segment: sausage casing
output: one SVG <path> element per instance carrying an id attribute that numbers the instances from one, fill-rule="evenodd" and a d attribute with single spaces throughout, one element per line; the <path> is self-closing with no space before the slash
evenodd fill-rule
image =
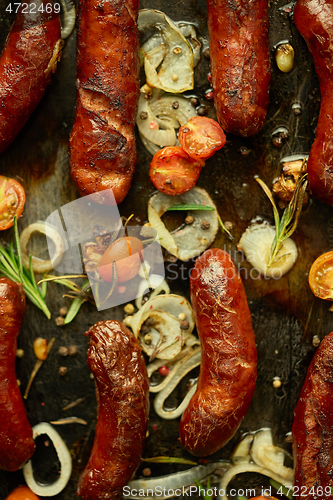
<path id="1" fill-rule="evenodd" d="M 198 457 L 212 454 L 221 448 L 232 438 L 242 421 L 248 409 L 254 392 L 257 372 L 256 367 L 257 355 L 251 317 L 241 279 L 228 253 L 220 249 L 209 249 L 197 259 L 190 278 L 191 299 L 202 350 L 202 358 L 197 389 L 183 415 L 180 424 L 180 440 L 187 450 Z"/>
<path id="2" fill-rule="evenodd" d="M 131 478 L 140 463 L 147 427 L 149 411 L 149 384 L 146 366 L 141 350 L 132 333 L 122 323 L 115 321 L 109 321 L 99 322 L 86 333 L 90 335 L 90 346 L 88 352 L 88 364 L 95 377 L 98 408 L 98 417 L 94 442 L 88 464 L 80 477 L 77 494 L 81 496 L 83 500 L 102 500 L 122 498 L 122 490 Z"/>
<path id="3" fill-rule="evenodd" d="M 6 278 L 0 278 L 0 469 L 14 471 L 20 468 L 33 454 L 35 447 L 32 430 L 28 420 L 21 393 L 17 384 L 17 379 L 15 371 L 15 366 L 17 346 L 17 339 L 25 311 L 25 297 L 22 286 Z"/>
<path id="4" fill-rule="evenodd" d="M 294 465 L 295 475 L 294 481 L 296 498 L 310 500 L 317 498 L 333 498 L 333 490 L 329 488 L 333 486 L 333 355 L 333 331 L 323 339 L 315 354 L 307 372 L 306 379 L 294 412 L 294 420 L 292 428 Z"/>
<path id="5" fill-rule="evenodd" d="M 333 204 L 333 87 L 333 48 L 332 44 L 333 32 L 333 1 L 309 0 L 298 0 L 294 9 L 294 20 L 297 28 L 307 43 L 308 48 L 314 59 L 315 67 L 319 81 L 321 98 L 320 109 L 315 138 L 310 151 L 307 165 L 308 177 L 311 190 L 316 197 L 321 201 L 328 204 Z"/>
<path id="6" fill-rule="evenodd" d="M 77 44 L 77 98 L 75 119 L 70 139 L 70 151 L 71 173 L 80 193 L 86 195 L 112 188 L 116 203 L 120 203 L 128 192 L 134 171 L 136 159 L 136 150 L 134 130 L 139 94 L 139 36 L 136 24 L 139 4 L 139 0 L 80 0 Z"/>
<path id="7" fill-rule="evenodd" d="M 255 134 L 261 129 L 267 112 L 269 97 L 270 69 L 269 44 L 268 33 L 269 25 L 267 0 L 235 0 L 231 2 L 227 0 L 207 0 L 207 9 L 212 82 L 214 93 L 214 101 L 218 120 L 221 126 L 226 132 L 247 137 Z"/>
<path id="8" fill-rule="evenodd" d="M 29 0 L 21 4 L 3 50 L 0 57 L 0 152 L 4 151 L 15 138 L 26 122 L 42 98 L 51 80 L 51 73 L 55 71 L 55 66 L 60 54 L 61 45 L 60 34 L 60 22 L 59 15 L 55 13 L 53 7 L 50 13 L 46 12 L 46 6 L 50 7 L 54 4 L 47 0 Z"/>

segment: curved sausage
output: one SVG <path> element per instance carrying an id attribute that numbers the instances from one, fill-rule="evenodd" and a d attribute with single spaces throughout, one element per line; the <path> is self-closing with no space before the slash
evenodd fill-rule
<path id="1" fill-rule="evenodd" d="M 60 16 L 55 12 L 52 0 L 28 0 L 21 4 L 3 50 L 0 57 L 0 152 L 3 152 L 16 137 L 42 98 L 51 80 L 51 73 L 55 71 L 57 62 L 60 57 L 62 42 L 60 38 Z M 53 5 L 50 13 L 45 12 L 48 4 L 48 12 Z"/>
<path id="2" fill-rule="evenodd" d="M 28 421 L 24 403 L 17 382 L 15 371 L 15 366 L 17 346 L 17 338 L 22 323 L 25 310 L 25 297 L 22 286 L 6 278 L 0 278 L 0 470 L 14 471 L 20 468 L 33 454 L 35 447 L 32 430 Z"/>
<path id="3" fill-rule="evenodd" d="M 207 0 L 207 9 L 211 66 L 212 82 L 214 93 L 214 100 L 218 120 L 221 126 L 226 132 L 247 137 L 256 134 L 262 127 L 267 111 L 269 96 L 270 70 L 269 44 L 268 33 L 269 25 L 267 0 Z"/>
<path id="4" fill-rule="evenodd" d="M 99 322 L 86 333 L 90 336 L 90 346 L 88 352 L 88 364 L 95 377 L 98 408 L 98 417 L 93 448 L 87 465 L 80 478 L 77 493 L 84 500 L 93 500 L 122 499 L 122 489 L 129 481 L 140 463 L 147 427 L 149 411 L 149 384 L 146 366 L 141 350 L 132 333 L 122 323 L 115 321 L 109 321 Z"/>
<path id="5" fill-rule="evenodd" d="M 321 98 L 320 111 L 317 126 L 315 139 L 311 148 L 307 165 L 308 177 L 311 190 L 316 197 L 321 201 L 328 204 L 333 204 L 333 88 L 333 48 L 332 44 L 333 32 L 333 1 L 311 0 L 298 0 L 294 9 L 294 20 L 297 28 L 307 43 L 308 48 L 314 59 L 315 67 L 319 81 Z"/>
<path id="6" fill-rule="evenodd" d="M 130 187 L 136 160 L 136 150 L 134 130 L 139 94 L 139 36 L 136 24 L 139 4 L 139 0 L 81 0 L 80 5 L 77 44 L 77 98 L 75 119 L 70 139 L 70 151 L 71 173 L 81 195 L 86 195 L 112 188 L 117 205 L 124 199 Z M 109 203 L 105 197 L 104 202 Z"/>
<path id="7" fill-rule="evenodd" d="M 191 299 L 202 350 L 202 359 L 197 389 L 183 415 L 180 424 L 180 440 L 187 450 L 198 457 L 212 454 L 221 448 L 234 436 L 248 409 L 254 392 L 257 372 L 256 367 L 257 355 L 251 318 L 242 281 L 228 253 L 220 249 L 209 249 L 198 258 L 190 278 Z"/>
<path id="8" fill-rule="evenodd" d="M 333 486 L 333 435 L 332 431 L 333 425 L 333 331 L 322 340 L 308 369 L 304 385 L 294 412 L 294 420 L 292 428 L 294 465 L 295 475 L 294 482 L 296 498 L 308 500 L 318 498 L 333 499 L 333 491 L 329 488 Z"/>

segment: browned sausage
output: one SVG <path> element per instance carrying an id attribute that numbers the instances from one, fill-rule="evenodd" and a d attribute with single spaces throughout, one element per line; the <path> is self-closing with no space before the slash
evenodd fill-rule
<path id="1" fill-rule="evenodd" d="M 27 0 L 20 7 L 0 58 L 0 152 L 4 151 L 15 138 L 26 122 L 42 98 L 47 87 L 51 80 L 51 73 L 55 71 L 56 63 L 60 56 L 60 51 L 62 43 L 60 39 L 60 20 L 51 0 Z"/>
<path id="2" fill-rule="evenodd" d="M 77 493 L 85 500 L 93 500 L 122 499 L 122 489 L 129 481 L 140 463 L 147 427 L 149 411 L 149 384 L 146 366 L 141 350 L 132 333 L 122 323 L 115 321 L 109 321 L 99 322 L 86 333 L 90 335 L 90 346 L 88 352 L 88 364 L 95 377 L 98 408 L 98 417 L 93 448 L 87 465 L 80 478 Z"/>
<path id="3" fill-rule="evenodd" d="M 202 350 L 202 359 L 197 389 L 183 415 L 180 424 L 180 440 L 187 450 L 198 457 L 212 454 L 224 446 L 234 435 L 248 410 L 255 388 L 257 355 L 251 318 L 242 281 L 230 257 L 225 251 L 218 249 L 210 249 L 197 259 L 190 281 L 192 303 Z"/>
<path id="4" fill-rule="evenodd" d="M 297 28 L 306 41 L 309 50 L 314 58 L 315 68 L 319 79 L 321 99 L 320 110 L 317 126 L 315 139 L 310 151 L 307 167 L 310 187 L 315 196 L 324 203 L 333 204 L 333 48 L 332 44 L 333 32 L 333 0 L 298 0 L 294 9 L 294 20 Z"/>
<path id="5" fill-rule="evenodd" d="M 306 379 L 294 412 L 294 420 L 292 430 L 295 478 L 294 482 L 296 499 L 303 499 L 308 500 L 318 498 L 333 499 L 333 493 L 333 443 L 333 331 L 323 339 L 308 369 Z"/>
<path id="6" fill-rule="evenodd" d="M 136 150 L 134 130 L 139 94 L 139 37 L 136 23 L 139 4 L 139 0 L 81 0 L 79 7 L 79 21 L 77 43 L 77 99 L 75 120 L 70 139 L 70 151 L 71 173 L 80 193 L 85 195 L 112 188 L 116 203 L 121 203 L 129 190 L 136 162 Z"/>
<path id="7" fill-rule="evenodd" d="M 269 99 L 270 65 L 268 32 L 269 26 L 267 0 L 207 0 L 207 8 L 212 81 L 214 93 L 214 101 L 219 123 L 226 132 L 247 137 L 255 134 L 261 129 L 266 115 Z"/>
<path id="8" fill-rule="evenodd" d="M 15 372 L 15 365 L 17 346 L 17 339 L 25 311 L 25 297 L 22 286 L 6 278 L 0 278 L 0 469 L 11 471 L 19 469 L 33 454 L 35 445 L 32 435 L 32 429 L 29 423 L 21 394 L 17 384 L 17 380 Z"/>

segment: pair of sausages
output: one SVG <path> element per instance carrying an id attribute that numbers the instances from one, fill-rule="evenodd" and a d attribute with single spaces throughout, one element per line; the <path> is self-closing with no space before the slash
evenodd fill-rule
<path id="1" fill-rule="evenodd" d="M 81 0 L 79 6 L 77 48 L 77 98 L 75 119 L 70 138 L 70 156 L 71 174 L 82 196 L 105 190 L 112 189 L 116 204 L 120 203 L 128 192 L 134 171 L 136 159 L 136 148 L 134 130 L 139 94 L 139 38 L 137 22 L 139 0 Z M 106 193 L 100 200 L 107 204 L 115 203 Z"/>
<path id="2" fill-rule="evenodd" d="M 60 57 L 62 42 L 60 38 L 60 19 L 54 8 L 53 3 L 47 0 L 29 0 L 21 4 L 3 50 L 0 57 L 0 152 L 3 152 L 16 137 L 42 98 L 51 80 L 51 75 L 55 70 L 57 62 Z"/>
<path id="3" fill-rule="evenodd" d="M 333 48 L 332 44 L 333 30 L 333 0 L 298 0 L 294 9 L 294 21 L 297 28 L 307 43 L 308 48 L 314 59 L 315 68 L 319 81 L 321 98 L 320 111 L 317 126 L 315 139 L 311 148 L 307 165 L 309 183 L 312 193 L 321 201 L 328 204 L 333 204 L 333 98 Z"/>
<path id="4" fill-rule="evenodd" d="M 22 323 L 25 310 L 25 297 L 22 285 L 15 283 L 7 278 L 0 278 L 0 425 L 1 429 L 0 436 L 0 469 L 8 471 L 14 471 L 20 468 L 33 454 L 35 447 L 32 430 L 28 420 L 22 397 L 18 386 L 15 371 L 15 366 L 17 346 L 17 338 Z"/>

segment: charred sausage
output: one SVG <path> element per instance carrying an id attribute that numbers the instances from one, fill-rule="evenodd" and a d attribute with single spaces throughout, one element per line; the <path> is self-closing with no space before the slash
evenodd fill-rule
<path id="1" fill-rule="evenodd" d="M 147 426 L 149 410 L 149 384 L 146 366 L 141 350 L 132 333 L 121 323 L 117 321 L 104 321 L 96 324 L 87 333 L 90 337 L 90 346 L 88 352 L 88 364 L 95 377 L 98 408 L 98 417 L 93 448 L 87 465 L 80 478 L 77 493 L 85 500 L 94 500 L 121 499 L 123 488 L 131 478 L 140 463 Z"/>
<path id="2" fill-rule="evenodd" d="M 254 135 L 261 129 L 267 112 L 269 97 L 270 65 L 268 31 L 269 27 L 267 0 L 258 0 L 254 1 L 246 0 L 207 0 L 207 9 L 212 82 L 214 93 L 214 101 L 218 120 L 222 128 L 227 132 L 245 137 Z"/>
<path id="3" fill-rule="evenodd" d="M 333 451 L 333 331 L 322 340 L 308 369 L 304 385 L 294 412 L 294 420 L 292 428 L 294 465 L 295 474 L 294 485 L 294 494 L 297 499 L 311 500 L 317 498 L 333 498 Z"/>
<path id="4" fill-rule="evenodd" d="M 255 341 L 251 318 L 242 282 L 229 254 L 220 249 L 210 249 L 198 258 L 190 278 L 191 299 L 202 350 L 202 359 L 197 389 L 183 415 L 180 424 L 180 440 L 187 450 L 198 457 L 212 454 L 221 448 L 233 437 L 247 412 L 254 392 L 256 380 L 256 364 L 257 358 Z"/>
<path id="5" fill-rule="evenodd" d="M 333 98 L 333 47 L 331 42 L 333 35 L 333 0 L 324 1 L 318 0 L 298 0 L 294 9 L 294 20 L 297 28 L 307 43 L 308 48 L 314 59 L 316 72 L 319 80 L 321 99 L 320 109 L 315 138 L 310 151 L 307 167 L 310 187 L 314 195 L 321 201 L 328 204 L 333 204 Z"/>
<path id="6" fill-rule="evenodd" d="M 60 18 L 50 0 L 28 0 L 20 6 L 13 25 L 7 38 L 6 43 L 0 58 L 0 152 L 4 151 L 15 138 L 26 122 L 42 98 L 51 80 L 51 73 L 55 71 L 57 61 L 60 57 L 62 42 L 60 38 Z"/>
<path id="7" fill-rule="evenodd" d="M 139 94 L 139 37 L 136 23 L 138 14 L 139 0 L 81 0 L 79 8 L 79 21 L 77 43 L 77 98 L 75 119 L 70 139 L 70 151 L 71 173 L 80 193 L 86 195 L 112 188 L 117 205 L 123 200 L 129 190 L 136 162 L 136 150 L 134 130 Z M 108 203 L 106 196 L 103 202 Z"/>
<path id="8" fill-rule="evenodd" d="M 22 397 L 18 387 L 15 371 L 15 365 L 17 346 L 17 339 L 25 311 L 25 297 L 22 286 L 6 278 L 0 278 L 0 470 L 14 471 L 20 468 L 33 454 L 35 447 L 32 430 L 28 420 Z"/>

